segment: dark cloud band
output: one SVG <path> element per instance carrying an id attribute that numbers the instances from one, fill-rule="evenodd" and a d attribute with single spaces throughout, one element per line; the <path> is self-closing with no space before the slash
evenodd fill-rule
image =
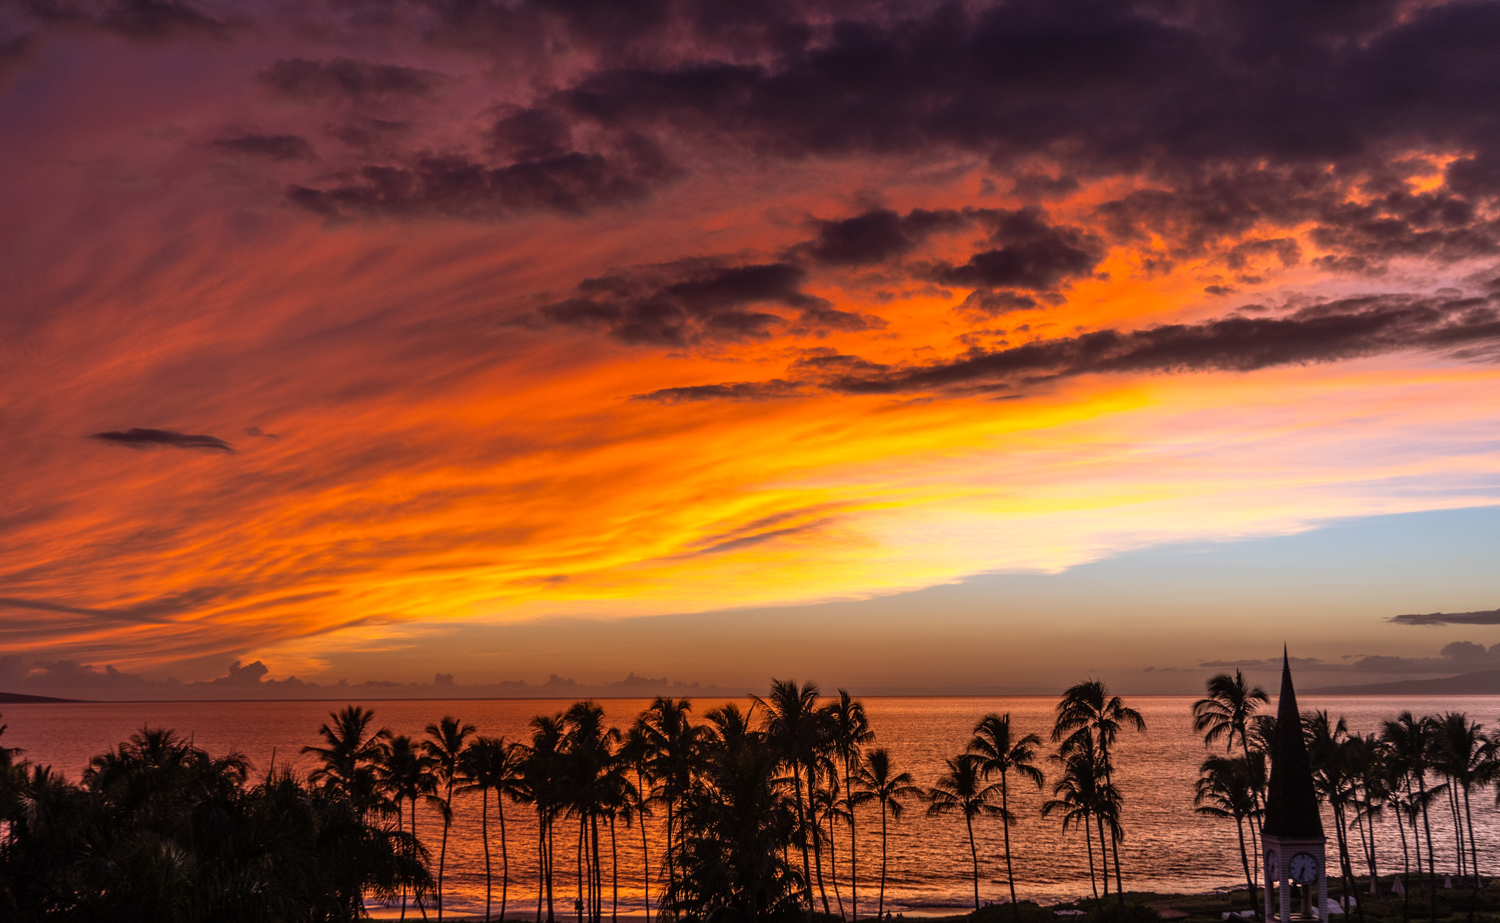
<path id="1" fill-rule="evenodd" d="M 143 428 L 132 428 L 124 431 L 114 431 L 92 434 L 90 438 L 135 448 L 148 448 L 161 446 L 188 449 L 202 449 L 226 452 L 234 452 L 233 445 L 215 436 L 187 434 L 171 430 Z"/>

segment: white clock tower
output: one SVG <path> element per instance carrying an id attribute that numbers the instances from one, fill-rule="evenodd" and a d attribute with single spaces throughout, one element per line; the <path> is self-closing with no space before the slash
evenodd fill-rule
<path id="1" fill-rule="evenodd" d="M 1271 768 L 1262 832 L 1264 857 L 1265 919 L 1289 923 L 1294 920 L 1325 920 L 1327 903 L 1326 842 L 1289 668 L 1289 659 L 1285 651 L 1275 736 L 1271 746 Z M 1300 886 L 1301 899 L 1297 914 L 1293 912 L 1292 884 Z M 1272 902 L 1278 883 L 1280 888 L 1279 908 L 1273 908 Z M 1315 907 L 1311 898 L 1315 890 L 1318 899 Z"/>

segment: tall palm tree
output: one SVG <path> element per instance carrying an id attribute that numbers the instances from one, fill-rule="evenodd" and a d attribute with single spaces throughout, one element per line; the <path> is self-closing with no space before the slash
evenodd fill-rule
<path id="1" fill-rule="evenodd" d="M 850 840 L 850 856 L 851 918 L 858 920 L 858 870 L 856 828 L 854 812 L 854 802 L 850 799 L 854 792 L 854 771 L 860 760 L 861 748 L 876 738 L 860 701 L 852 699 L 847 690 L 840 688 L 837 699 L 825 707 L 834 753 L 844 769 L 844 788 Z M 835 866 L 835 890 L 837 891 L 836 870 Z"/>
<path id="2" fill-rule="evenodd" d="M 518 789 L 521 799 L 530 803 L 537 815 L 538 891 L 537 921 L 541 922 L 544 903 L 548 923 L 555 921 L 553 862 L 553 824 L 562 806 L 563 797 L 561 765 L 561 753 L 564 731 L 561 713 L 553 716 L 534 716 L 530 723 L 531 743 L 520 750 L 522 782 Z"/>
<path id="3" fill-rule="evenodd" d="M 398 806 L 404 801 L 410 805 L 411 837 L 418 842 L 416 805 L 418 800 L 433 795 L 437 786 L 433 760 L 419 744 L 406 735 L 395 735 L 383 746 L 377 770 L 378 779 L 387 794 Z M 401 919 L 405 919 L 407 904 L 406 891 L 403 886 Z M 417 896 L 419 906 L 425 911 L 419 890 Z"/>
<path id="4" fill-rule="evenodd" d="M 1471 861 L 1469 865 L 1476 882 L 1479 881 L 1478 855 L 1474 834 L 1470 792 L 1474 787 L 1485 784 L 1493 771 L 1490 764 L 1490 747 L 1481 724 L 1469 721 L 1464 713 L 1450 712 L 1438 717 L 1433 726 L 1433 738 L 1436 760 L 1436 770 L 1450 781 L 1454 793 L 1455 805 L 1461 809 L 1462 817 L 1458 819 L 1460 853 L 1462 852 L 1463 828 L 1467 828 L 1468 844 Z"/>
<path id="5" fill-rule="evenodd" d="M 922 792 L 909 772 L 895 773 L 892 768 L 889 753 L 882 747 L 867 754 L 859 770 L 856 781 L 861 790 L 852 797 L 857 803 L 873 799 L 881 806 L 881 869 L 877 919 L 883 916 L 883 899 L 888 866 L 887 837 L 887 817 L 898 821 L 903 811 L 905 799 L 920 796 Z"/>
<path id="6" fill-rule="evenodd" d="M 567 778 L 569 809 L 580 821 L 581 846 L 587 857 L 587 879 L 580 875 L 581 899 L 586 902 L 591 920 L 597 921 L 602 914 L 602 867 L 600 855 L 598 822 L 604 812 L 604 805 L 612 800 L 618 772 L 616 752 L 621 736 L 618 729 L 605 726 L 603 709 L 591 701 L 575 703 L 565 714 L 564 763 Z"/>
<path id="7" fill-rule="evenodd" d="M 1054 742 L 1088 733 L 1092 736 L 1104 774 L 1105 791 L 1109 796 L 1112 810 L 1095 818 L 1110 819 L 1117 895 L 1123 916 L 1123 888 L 1117 840 L 1123 835 L 1119 823 L 1120 794 L 1113 784 L 1111 750 L 1122 726 L 1132 727 L 1139 732 L 1146 731 L 1146 724 L 1139 712 L 1126 706 L 1120 696 L 1111 696 L 1103 683 L 1097 680 L 1090 680 L 1074 685 L 1065 691 L 1058 704 L 1052 738 Z"/>
<path id="8" fill-rule="evenodd" d="M 638 720 L 625 734 L 620 751 L 620 758 L 635 776 L 633 816 L 639 821 L 642 847 L 642 877 L 645 923 L 650 923 L 651 906 L 650 899 L 650 873 L 649 848 L 646 819 L 650 815 L 646 800 L 651 782 L 649 773 L 652 742 L 643 722 Z"/>
<path id="9" fill-rule="evenodd" d="M 437 881 L 437 906 L 439 923 L 444 919 L 444 877 L 447 845 L 452 822 L 453 792 L 461 776 L 459 764 L 468 739 L 476 730 L 472 724 L 464 723 L 452 716 L 444 716 L 439 722 L 425 727 L 428 739 L 422 743 L 424 751 L 432 761 L 437 783 L 444 788 L 444 795 L 435 802 L 439 808 L 443 821 L 443 827 Z"/>
<path id="10" fill-rule="evenodd" d="M 1039 792 L 1045 783 L 1042 771 L 1033 764 L 1043 741 L 1035 733 L 1016 737 L 1013 732 L 1009 713 L 1002 715 L 992 713 L 984 716 L 975 726 L 968 750 L 978 762 L 981 775 L 986 780 L 997 773 L 1000 778 L 1001 808 L 999 815 L 1003 825 L 1007 875 L 1012 907 L 1018 921 L 1020 912 L 1017 902 L 1012 861 L 1009 828 L 1015 819 L 1008 805 L 1008 779 L 1012 773 L 1035 784 Z"/>
<path id="11" fill-rule="evenodd" d="M 809 811 L 811 792 L 815 784 L 816 768 L 823 759 L 827 746 L 826 718 L 817 708 L 818 686 L 810 681 L 800 686 L 793 680 L 773 680 L 768 698 L 754 697 L 754 702 L 766 711 L 766 732 L 769 742 L 781 752 L 783 759 L 792 770 L 797 823 L 797 842 L 802 854 L 804 896 L 808 912 L 814 912 L 811 884 L 812 872 L 809 850 Z M 825 893 L 823 898 L 825 914 L 830 912 Z M 804 798 L 804 777 L 807 794 Z"/>
<path id="12" fill-rule="evenodd" d="M 1316 793 L 1330 808 L 1334 814 L 1337 845 L 1343 873 L 1342 890 L 1346 903 L 1352 889 L 1353 872 L 1347 842 L 1347 815 L 1356 798 L 1355 778 L 1352 770 L 1354 753 L 1349 746 L 1346 721 L 1341 717 L 1334 722 L 1325 709 L 1301 715 Z M 1363 904 L 1355 903 L 1360 919 L 1364 919 Z"/>
<path id="13" fill-rule="evenodd" d="M 383 744 L 392 736 L 385 727 L 371 733 L 370 726 L 374 718 L 373 711 L 350 705 L 337 712 L 329 712 L 330 722 L 322 724 L 319 730 L 327 746 L 305 746 L 301 753 L 315 755 L 321 763 L 310 775 L 309 779 L 350 799 L 362 815 L 375 807 L 378 794 L 374 767 L 381 757 Z"/>
<path id="14" fill-rule="evenodd" d="M 1436 920 L 1436 885 L 1433 843 L 1428 807 L 1429 798 L 1425 777 L 1432 767 L 1432 736 L 1430 718 L 1417 719 L 1410 711 L 1404 711 L 1394 720 L 1385 722 L 1382 728 L 1381 737 L 1388 747 L 1388 755 L 1402 770 L 1408 782 L 1408 796 L 1415 794 L 1415 799 L 1410 799 L 1414 812 L 1419 811 L 1422 819 L 1428 858 L 1429 921 Z M 1418 789 L 1414 794 L 1410 790 L 1410 785 L 1413 781 Z M 1416 832 L 1414 816 L 1412 832 Z"/>
<path id="15" fill-rule="evenodd" d="M 1237 826 L 1238 842 L 1252 910 L 1257 920 L 1261 918 L 1254 873 L 1251 868 L 1245 833 L 1245 820 L 1254 816 L 1256 805 L 1250 765 L 1242 758 L 1212 756 L 1203 762 L 1195 788 L 1195 813 L 1221 818 L 1233 818 Z"/>
<path id="16" fill-rule="evenodd" d="M 690 787 L 702 730 L 690 722 L 691 702 L 685 699 L 679 700 L 668 697 L 657 697 L 636 722 L 638 733 L 644 742 L 647 773 L 658 785 L 657 796 L 666 804 L 666 864 L 669 894 L 675 882 L 676 868 L 673 859 L 676 830 L 676 807 Z"/>
<path id="17" fill-rule="evenodd" d="M 504 921 L 508 896 L 509 868 L 504 799 L 508 797 L 515 799 L 521 783 L 520 754 L 516 746 L 502 738 L 479 736 L 464 750 L 459 762 L 461 777 L 466 783 L 462 791 L 479 793 L 481 801 L 481 834 L 485 859 L 486 889 L 485 921 L 491 920 L 492 894 L 492 864 L 488 826 L 488 794 L 493 791 L 499 820 L 502 867 L 502 892 L 500 904 L 500 919 Z"/>
<path id="18" fill-rule="evenodd" d="M 1104 896 L 1108 895 L 1109 880 L 1105 834 L 1106 816 L 1113 810 L 1112 786 L 1105 782 L 1102 763 L 1091 733 L 1071 735 L 1060 752 L 1049 758 L 1063 769 L 1052 786 L 1053 798 L 1043 803 L 1041 812 L 1044 817 L 1060 812 L 1064 834 L 1070 827 L 1083 826 L 1091 876 L 1091 887 L 1097 902 L 1099 895 L 1092 845 L 1093 827 L 1097 827 L 1101 844 L 1101 869 L 1104 886 Z"/>
<path id="19" fill-rule="evenodd" d="M 1000 788 L 998 783 L 985 784 L 980 769 L 979 760 L 969 754 L 962 754 L 956 758 L 945 760 L 945 771 L 926 795 L 929 801 L 928 814 L 935 815 L 959 812 L 965 819 L 973 862 L 974 906 L 976 912 L 980 909 L 979 890 L 979 867 L 973 827 L 973 817 L 981 815 L 998 815 L 1002 809 L 990 801 Z"/>

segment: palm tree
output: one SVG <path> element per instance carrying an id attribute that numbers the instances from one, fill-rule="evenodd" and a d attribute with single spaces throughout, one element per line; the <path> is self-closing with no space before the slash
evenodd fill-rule
<path id="1" fill-rule="evenodd" d="M 1431 767 L 1432 739 L 1430 718 L 1417 719 L 1408 711 L 1403 711 L 1395 720 L 1384 722 L 1381 737 L 1388 747 L 1388 755 L 1400 768 L 1408 782 L 1408 797 L 1412 795 L 1410 784 L 1415 781 L 1417 789 L 1412 807 L 1414 813 L 1419 811 L 1422 819 L 1428 858 L 1429 900 L 1429 921 L 1436 919 L 1436 885 L 1434 852 L 1428 808 L 1429 799 L 1425 777 Z M 1416 832 L 1414 816 L 1412 832 Z M 1420 843 L 1418 862 L 1420 871 Z"/>
<path id="2" fill-rule="evenodd" d="M 646 818 L 650 813 L 645 799 L 649 792 L 649 760 L 652 743 L 642 721 L 638 720 L 625 734 L 620 751 L 620 759 L 635 774 L 635 783 L 632 787 L 634 796 L 633 815 L 639 821 L 642 845 L 642 876 L 645 923 L 650 923 L 650 869 Z"/>
<path id="3" fill-rule="evenodd" d="M 1108 893 L 1108 869 L 1104 825 L 1114 803 L 1110 785 L 1104 781 L 1103 767 L 1091 733 L 1071 735 L 1062 750 L 1050 758 L 1063 769 L 1052 789 L 1053 798 L 1043 803 L 1041 812 L 1044 817 L 1061 812 L 1064 834 L 1072 826 L 1082 826 L 1085 832 L 1092 888 L 1097 902 L 1099 896 L 1092 846 L 1092 824 L 1097 826 L 1101 843 L 1101 867 L 1105 897 Z"/>
<path id="4" fill-rule="evenodd" d="M 955 759 L 945 760 L 946 770 L 926 795 L 929 801 L 928 814 L 933 815 L 960 812 L 965 818 L 973 863 L 975 912 L 979 911 L 979 868 L 973 828 L 973 817 L 983 814 L 997 815 L 1002 809 L 989 801 L 1001 787 L 997 784 L 985 784 L 978 759 L 969 754 L 962 754 Z"/>
<path id="5" fill-rule="evenodd" d="M 858 920 L 857 849 L 854 803 L 850 798 L 854 792 L 854 768 L 859 763 L 861 747 L 875 739 L 861 702 L 852 699 L 847 690 L 840 688 L 838 692 L 839 698 L 823 709 L 827 716 L 833 749 L 844 770 L 844 789 L 850 838 L 851 892 L 851 918 Z M 835 868 L 835 889 L 837 893 L 836 866 Z"/>
<path id="6" fill-rule="evenodd" d="M 1074 685 L 1065 691 L 1058 704 L 1052 739 L 1055 743 L 1070 736 L 1076 737 L 1086 731 L 1091 734 L 1103 770 L 1105 786 L 1104 791 L 1109 797 L 1112 811 L 1099 817 L 1110 821 L 1112 829 L 1113 856 L 1117 893 L 1123 915 L 1123 888 L 1118 851 L 1118 839 L 1124 835 L 1119 823 L 1120 796 L 1113 783 L 1110 749 L 1114 744 L 1121 726 L 1129 725 L 1139 732 L 1146 731 L 1146 724 L 1139 712 L 1126 706 L 1119 696 L 1110 696 L 1102 681 L 1090 680 Z"/>
<path id="7" fill-rule="evenodd" d="M 1225 740 L 1226 752 L 1232 749 L 1237 736 L 1246 754 L 1249 750 L 1248 730 L 1255 713 L 1260 705 L 1270 702 L 1266 691 L 1260 686 L 1248 687 L 1240 671 L 1236 670 L 1233 678 L 1226 674 L 1217 674 L 1207 681 L 1207 697 L 1197 700 L 1193 706 L 1193 730 L 1204 735 L 1205 745 L 1211 745 L 1221 739 Z"/>
<path id="8" fill-rule="evenodd" d="M 575 703 L 565 714 L 564 764 L 568 787 L 569 810 L 580 820 L 580 852 L 587 852 L 587 879 L 580 875 L 580 900 L 586 901 L 591 919 L 597 921 L 602 914 L 602 866 L 600 857 L 598 823 L 606 802 L 612 800 L 618 769 L 615 751 L 621 737 L 618 729 L 605 727 L 603 709 L 591 701 Z"/>
<path id="9" fill-rule="evenodd" d="M 452 798 L 455 786 L 460 777 L 459 764 L 468 738 L 475 733 L 475 727 L 451 716 L 445 716 L 437 723 L 426 726 L 428 738 L 422 745 L 424 751 L 431 760 L 437 783 L 444 788 L 444 796 L 433 801 L 439 808 L 443 821 L 443 828 L 437 882 L 437 906 L 439 923 L 444 919 L 444 894 L 443 887 L 447 845 L 452 821 Z"/>
<path id="10" fill-rule="evenodd" d="M 1003 826 L 1007 873 L 1011 902 L 1018 920 L 1020 913 L 1016 895 L 1009 834 L 1009 828 L 1015 819 L 1008 806 L 1008 777 L 1013 773 L 1034 783 L 1040 792 L 1044 783 L 1043 773 L 1033 764 L 1042 741 L 1037 734 L 1028 734 L 1015 739 L 1013 735 L 1009 714 L 1000 715 L 992 713 L 985 716 L 976 724 L 968 750 L 978 762 L 981 775 L 986 780 L 997 773 L 1000 777 L 1001 809 L 999 813 Z"/>
<path id="11" fill-rule="evenodd" d="M 904 809 L 903 799 L 920 796 L 922 792 L 914 783 L 913 777 L 907 772 L 893 773 L 888 751 L 879 747 L 868 754 L 858 772 L 857 781 L 861 791 L 852 797 L 858 802 L 873 800 L 881 805 L 881 870 L 877 920 L 883 916 L 883 899 L 888 866 L 887 839 L 887 817 L 898 821 Z"/>
<path id="12" fill-rule="evenodd" d="M 1203 762 L 1195 789 L 1195 812 L 1208 816 L 1235 819 L 1243 868 L 1247 883 L 1251 907 L 1257 920 L 1261 915 L 1254 875 L 1252 871 L 1245 836 L 1245 819 L 1253 817 L 1257 809 L 1250 766 L 1243 758 L 1212 756 Z"/>
<path id="13" fill-rule="evenodd" d="M 812 812 L 815 834 L 821 840 L 823 836 L 823 823 L 827 825 L 827 841 L 830 867 L 835 899 L 841 919 L 845 919 L 841 893 L 838 885 L 836 855 L 836 824 L 850 820 L 850 813 L 836 774 L 829 772 L 825 781 L 814 791 Z"/>
<path id="14" fill-rule="evenodd" d="M 1459 832 L 1459 854 L 1462 855 L 1463 829 L 1467 826 L 1472 871 L 1475 881 L 1479 882 L 1478 853 L 1475 844 L 1470 793 L 1475 786 L 1484 784 L 1492 771 L 1489 758 L 1490 748 L 1483 732 L 1483 725 L 1469 721 L 1464 713 L 1449 712 L 1441 716 L 1433 725 L 1433 740 L 1437 759 L 1436 770 L 1449 780 L 1454 791 L 1456 827 Z M 1458 808 L 1463 812 L 1460 819 Z"/>
<path id="15" fill-rule="evenodd" d="M 647 774 L 659 784 L 658 796 L 666 805 L 666 864 L 669 893 L 675 881 L 676 869 L 673 861 L 675 838 L 676 805 L 690 788 L 702 730 L 689 721 L 690 701 L 658 696 L 636 722 L 638 733 L 644 743 Z"/>
<path id="16" fill-rule="evenodd" d="M 491 920 L 492 878 L 492 865 L 488 827 L 488 793 L 494 791 L 499 822 L 502 863 L 502 889 L 500 917 L 504 921 L 508 896 L 509 866 L 504 804 L 504 797 L 515 797 L 521 784 L 520 755 L 515 745 L 500 738 L 480 736 L 463 752 L 459 762 L 459 770 L 466 783 L 462 792 L 477 792 L 481 799 L 482 838 L 485 858 L 486 886 L 486 900 L 485 921 Z"/>
<path id="17" fill-rule="evenodd" d="M 825 719 L 816 706 L 819 691 L 816 683 L 808 682 L 799 687 L 795 680 L 773 680 L 767 700 L 754 697 L 755 703 L 766 710 L 766 733 L 770 743 L 780 751 L 785 762 L 792 770 L 798 834 L 797 839 L 802 855 L 804 896 L 808 912 L 814 912 L 811 887 L 812 871 L 809 850 L 810 833 L 808 820 L 811 792 L 815 784 L 816 767 L 822 760 L 828 738 Z M 825 893 L 823 898 L 825 914 L 830 912 Z M 807 798 L 803 790 L 804 773 L 806 777 Z M 821 863 L 818 877 L 821 884 Z"/>
<path id="18" fill-rule="evenodd" d="M 436 791 L 437 781 L 434 770 L 434 760 L 406 734 L 392 737 L 382 748 L 380 761 L 377 765 L 377 777 L 385 791 L 398 808 L 402 801 L 409 802 L 411 814 L 411 837 L 418 842 L 416 804 L 418 799 L 430 796 Z M 406 906 L 406 892 L 403 886 L 401 919 L 405 920 Z M 421 907 L 421 891 L 417 895 Z"/>
<path id="19" fill-rule="evenodd" d="M 521 800 L 530 801 L 537 815 L 538 831 L 538 896 L 537 921 L 541 921 L 544 898 L 548 923 L 555 921 L 553 878 L 553 823 L 562 807 L 561 749 L 564 733 L 562 714 L 552 716 L 535 716 L 531 721 L 531 743 L 520 750 L 522 782 L 518 789 Z"/>
<path id="20" fill-rule="evenodd" d="M 1348 744 L 1348 734 L 1345 720 L 1341 717 L 1335 721 L 1331 720 L 1327 711 L 1317 711 L 1301 715 L 1316 792 L 1334 813 L 1338 849 L 1343 873 L 1342 890 L 1346 903 L 1352 887 L 1353 872 L 1347 844 L 1347 812 L 1356 799 L 1354 775 L 1351 770 L 1353 753 Z M 1364 917 L 1363 905 L 1355 903 L 1362 922 Z"/>
<path id="21" fill-rule="evenodd" d="M 340 711 L 328 713 L 332 722 L 323 724 L 318 728 L 327 746 L 305 746 L 300 752 L 317 756 L 321 765 L 310 774 L 309 781 L 322 783 L 324 787 L 348 797 L 362 814 L 375 807 L 378 795 L 374 767 L 381 757 L 382 747 L 391 735 L 386 727 L 372 733 L 368 730 L 374 718 L 373 711 L 350 705 Z"/>

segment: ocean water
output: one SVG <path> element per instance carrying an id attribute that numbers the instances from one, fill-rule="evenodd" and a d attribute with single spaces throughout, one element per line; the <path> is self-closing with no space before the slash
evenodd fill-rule
<path id="1" fill-rule="evenodd" d="M 1191 727 L 1191 697 L 1129 697 L 1148 722 L 1146 733 L 1123 732 L 1118 747 L 1116 782 L 1125 796 L 1122 868 L 1127 890 L 1207 891 L 1243 883 L 1234 822 L 1195 815 L 1192 803 L 1198 765 L 1208 752 Z M 273 763 L 311 769 L 300 748 L 320 742 L 317 729 L 337 702 L 122 703 L 3 706 L 6 745 L 25 749 L 28 760 L 52 765 L 76 782 L 89 760 L 147 724 L 176 729 L 215 755 L 238 750 L 262 771 Z M 896 770 L 911 772 L 921 786 L 936 780 L 944 759 L 961 752 L 977 719 L 989 712 L 1010 713 L 1015 729 L 1048 737 L 1056 699 L 1049 697 L 872 697 L 863 699 L 878 745 L 890 750 Z M 972 866 L 962 817 L 926 817 L 924 804 L 915 801 L 889 828 L 886 909 L 917 914 L 967 906 L 972 902 Z M 1018 897 L 1048 903 L 1089 894 L 1088 858 L 1081 831 L 1064 836 L 1056 819 L 1039 816 L 1046 793 L 1013 782 L 1012 809 L 1019 819 L 1010 834 Z M 418 738 L 427 724 L 451 714 L 473 724 L 484 734 L 524 740 L 531 717 L 563 711 L 571 701 L 531 700 L 359 701 L 374 710 L 377 724 Z M 1307 697 L 1300 705 L 1344 716 L 1353 732 L 1368 732 L 1406 708 L 1419 715 L 1459 710 L 1490 727 L 1500 726 L 1500 697 Z M 450 912 L 483 911 L 485 876 L 477 796 L 457 798 L 448 856 L 447 905 Z M 510 859 L 509 916 L 527 916 L 537 908 L 535 823 L 525 805 L 507 806 L 506 829 Z M 983 902 L 1008 899 L 1002 829 L 997 819 L 979 818 L 975 821 Z M 856 821 L 861 915 L 874 911 L 880 859 L 879 808 L 862 808 Z M 620 913 L 639 914 L 643 908 L 641 829 L 618 828 Z M 1492 790 L 1474 797 L 1476 833 L 1484 873 L 1500 872 L 1500 817 Z M 557 833 L 556 893 L 559 911 L 570 910 L 577 885 L 573 860 L 578 828 L 565 821 Z M 1378 868 L 1383 876 L 1401 871 L 1401 844 L 1393 820 L 1377 823 Z M 1454 840 L 1446 809 L 1439 803 L 1432 816 L 1440 870 L 1456 868 Z M 837 846 L 837 894 L 826 870 L 829 902 L 851 904 L 848 842 L 842 831 Z M 623 729 L 650 703 L 646 700 L 601 700 L 607 719 Z M 651 818 L 645 827 L 653 877 L 661 865 L 661 818 Z M 441 829 L 435 813 L 419 814 L 419 833 L 435 853 Z M 499 834 L 491 800 L 491 835 L 498 902 L 500 870 Z M 608 831 L 602 831 L 607 910 L 610 884 Z M 692 702 L 697 716 L 729 699 L 705 699 Z M 652 903 L 662 886 L 651 882 Z"/>

